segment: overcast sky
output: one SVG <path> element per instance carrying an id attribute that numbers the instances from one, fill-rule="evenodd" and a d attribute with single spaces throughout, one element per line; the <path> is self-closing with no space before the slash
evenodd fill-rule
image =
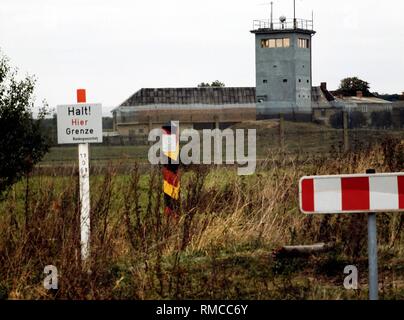
<path id="1" fill-rule="evenodd" d="M 17 66 L 22 74 L 35 74 L 38 80 L 36 95 L 38 104 L 45 98 L 53 108 L 58 104 L 75 103 L 75 88 L 87 88 L 87 102 L 101 102 L 105 106 L 104 113 L 116 106 L 142 87 L 192 87 L 203 81 L 221 80 L 228 86 L 255 86 L 254 37 L 250 32 L 253 19 L 269 18 L 270 11 L 269 0 L 58 0 L 0 0 L 0 48 L 11 60 L 12 65 Z M 342 78 L 356 75 L 371 83 L 371 89 L 380 93 L 396 93 L 404 91 L 404 1 L 400 0 L 296 0 L 298 18 L 310 18 L 314 9 L 316 35 L 313 41 L 313 76 L 314 86 L 325 80 L 331 89 L 335 89 Z M 274 0 L 274 15 L 276 19 L 282 15 L 293 18 L 293 0 Z"/>

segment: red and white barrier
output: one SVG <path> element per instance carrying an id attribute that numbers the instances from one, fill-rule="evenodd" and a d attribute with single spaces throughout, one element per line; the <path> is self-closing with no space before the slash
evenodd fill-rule
<path id="1" fill-rule="evenodd" d="M 404 173 L 391 173 L 387 174 L 366 174 L 352 175 L 303 177 L 300 181 L 299 189 L 300 197 L 300 208 L 303 213 L 311 214 L 344 213 L 367 212 L 404 211 Z"/>

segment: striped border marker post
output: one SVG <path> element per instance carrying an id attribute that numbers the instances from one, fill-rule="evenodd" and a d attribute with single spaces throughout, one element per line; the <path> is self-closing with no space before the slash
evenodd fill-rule
<path id="1" fill-rule="evenodd" d="M 375 170 L 368 170 L 366 174 L 352 175 L 324 176 L 303 177 L 300 181 L 299 186 L 299 194 L 300 210 L 306 214 L 368 213 L 368 247 L 369 269 L 369 300 L 378 300 L 378 286 L 377 245 L 377 237 L 376 212 L 404 212 L 404 173 L 397 173 L 375 174 Z"/>
<path id="2" fill-rule="evenodd" d="M 164 209 L 165 214 L 169 216 L 178 217 L 180 184 L 179 173 L 179 123 L 176 121 L 171 121 L 170 123 L 162 127 L 163 131 L 162 140 L 162 144 L 163 154 L 167 157 L 168 163 L 164 164 L 162 171 L 163 175 L 163 187 L 165 208 Z"/>

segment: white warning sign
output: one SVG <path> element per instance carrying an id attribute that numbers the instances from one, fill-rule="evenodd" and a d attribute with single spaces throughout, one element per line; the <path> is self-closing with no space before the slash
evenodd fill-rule
<path id="1" fill-rule="evenodd" d="M 93 143 L 102 143 L 102 104 L 95 104 L 79 103 L 81 104 L 65 105 L 61 105 L 57 106 L 57 122 L 58 144 L 70 144 Z"/>

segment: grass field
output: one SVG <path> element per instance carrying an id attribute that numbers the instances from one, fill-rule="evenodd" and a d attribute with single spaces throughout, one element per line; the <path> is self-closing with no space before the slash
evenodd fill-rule
<path id="1" fill-rule="evenodd" d="M 307 130 L 318 130 L 318 140 L 298 140 L 291 134 L 298 124 L 287 124 L 289 153 L 286 157 L 276 146 L 276 138 L 271 140 L 269 132 L 277 133 L 276 122 L 263 122 L 257 127 L 262 159 L 254 176 L 238 176 L 234 167 L 194 166 L 181 168 L 181 196 L 177 217 L 163 215 L 162 179 L 160 168 L 145 165 L 146 146 L 107 147 L 91 146 L 92 164 L 105 164 L 105 170 L 91 174 L 91 257 L 87 269 L 83 269 L 80 259 L 78 178 L 75 171 L 61 175 L 57 167 L 76 162 L 76 147 L 54 148 L 40 166 L 48 166 L 48 175 L 33 175 L 15 185 L 0 203 L 0 298 L 21 299 L 367 299 L 367 260 L 366 215 L 352 215 L 304 216 L 298 210 L 298 181 L 303 175 L 323 174 L 362 173 L 370 167 L 380 172 L 404 171 L 404 144 L 398 139 L 385 140 L 381 143 L 369 136 L 372 146 L 362 143 L 362 147 L 346 154 L 331 146 L 322 154 L 316 151 L 333 142 L 323 137 L 340 134 L 320 126 L 300 124 Z M 404 299 L 404 215 L 384 213 L 378 216 L 380 299 Z M 305 255 L 285 255 L 280 248 L 285 245 L 312 244 L 321 242 L 331 244 L 328 252 Z M 44 267 L 50 264 L 57 266 L 59 274 L 59 290 L 47 291 L 42 285 Z M 348 265 L 356 265 L 359 271 L 359 290 L 350 291 L 343 288 L 344 268 Z M 299 152 L 296 145 L 311 146 L 313 152 Z M 128 166 L 118 169 L 117 163 L 130 161 Z"/>
<path id="2" fill-rule="evenodd" d="M 147 158 L 148 146 L 104 146 L 90 145 L 90 159 L 96 163 L 105 163 L 111 161 L 132 161 L 134 160 L 142 162 L 146 162 Z M 62 146 L 50 148 L 50 153 L 46 154 L 41 164 L 56 165 L 78 162 L 78 155 L 77 146 Z"/>
<path id="3" fill-rule="evenodd" d="M 327 126 L 310 123 L 298 123 L 285 121 L 285 152 L 294 154 L 303 153 L 315 154 L 319 153 L 323 154 L 331 152 L 334 149 L 342 149 L 343 141 L 343 131 L 331 128 Z M 92 144 L 90 147 L 90 155 L 93 165 L 104 165 L 111 161 L 115 163 L 120 162 L 126 162 L 133 163 L 134 161 L 144 163 L 148 162 L 147 158 L 148 146 L 144 145 L 109 146 Z M 267 120 L 269 121 L 247 122 L 233 126 L 232 129 L 257 129 L 257 159 L 264 159 L 275 150 L 279 149 L 279 122 L 276 120 Z M 396 131 L 386 130 L 355 129 L 349 132 L 351 146 L 353 149 L 382 141 L 387 136 L 392 136 L 400 139 L 404 139 L 404 133 L 401 129 Z M 51 148 L 50 152 L 45 156 L 41 164 L 56 166 L 66 164 L 74 164 L 77 160 L 77 146 L 59 146 Z"/>
<path id="4" fill-rule="evenodd" d="M 75 175 L 62 177 L 34 176 L 15 185 L 0 206 L 0 293 L 3 298 L 20 299 L 56 298 L 99 299 L 357 299 L 367 299 L 366 217 L 361 215 L 325 216 L 304 216 L 298 211 L 297 182 L 302 175 L 315 174 L 358 173 L 372 166 L 379 172 L 403 170 L 403 147 L 392 143 L 353 153 L 343 154 L 335 153 L 332 157 L 315 155 L 307 156 L 298 155 L 293 159 L 276 164 L 269 158 L 259 166 L 255 175 L 244 177 L 237 176 L 234 168 L 206 167 L 196 166 L 182 170 L 182 193 L 178 219 L 162 215 L 161 175 L 158 169 L 133 166 L 124 174 L 115 172 L 113 166 L 103 174 L 91 176 L 92 255 L 90 264 L 91 274 L 82 271 L 79 256 L 78 204 L 77 179 Z M 379 267 L 381 283 L 381 299 L 404 299 L 404 253 L 403 216 L 385 213 L 379 215 Z M 329 252 L 304 256 L 283 256 L 278 249 L 284 245 L 311 244 L 319 242 L 333 243 L 333 249 Z M 57 266 L 60 274 L 59 289 L 51 293 L 42 287 L 43 267 L 49 264 Z M 355 265 L 359 268 L 360 290 L 348 291 L 342 285 L 344 277 L 343 270 L 346 265 Z"/>

